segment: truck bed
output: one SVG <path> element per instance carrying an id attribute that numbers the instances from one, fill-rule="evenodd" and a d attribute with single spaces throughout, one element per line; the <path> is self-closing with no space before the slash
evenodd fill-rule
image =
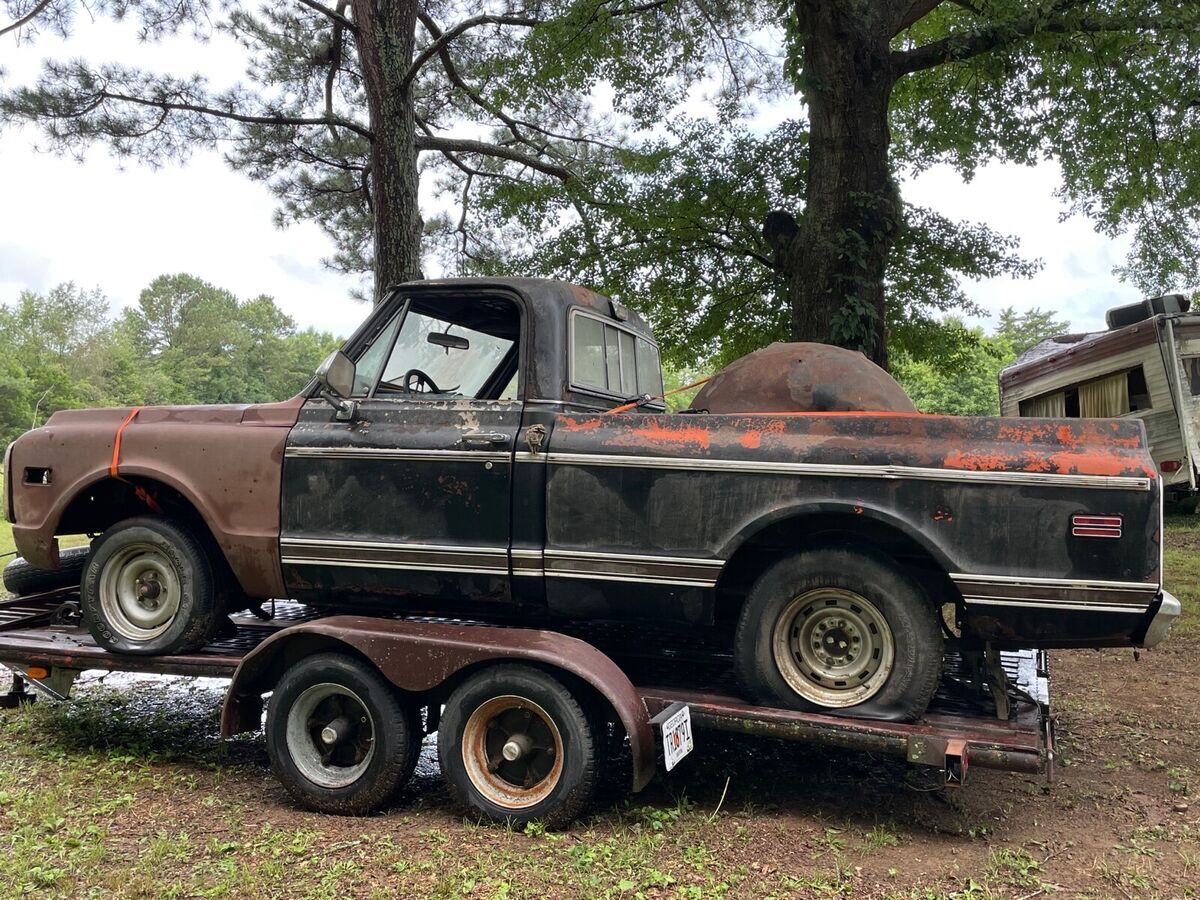
<path id="1" fill-rule="evenodd" d="M 997 719 L 991 694 L 966 677 L 963 659 L 948 642 L 941 685 L 927 713 L 917 722 L 905 723 L 861 719 L 759 706 L 740 697 L 733 674 L 732 653 L 718 641 L 682 640 L 678 631 L 636 623 L 586 623 L 557 629 L 593 644 L 622 666 L 653 716 L 680 701 L 689 704 L 696 727 L 755 734 L 905 757 L 911 762 L 950 768 L 958 763 L 963 771 L 946 774 L 951 783 L 965 774 L 964 759 L 983 767 L 1052 775 L 1054 755 L 1053 719 L 1050 709 L 1048 660 L 1044 651 L 1024 650 L 1002 652 L 1002 661 L 1011 684 L 1012 710 L 1009 720 Z M 288 626 L 322 617 L 321 611 L 290 601 L 274 603 L 273 617 L 266 621 L 245 613 L 233 616 L 233 633 L 194 653 L 158 657 L 116 655 L 98 646 L 83 626 L 62 621 L 62 611 L 74 598 L 71 592 L 58 592 L 0 602 L 0 662 L 20 673 L 34 667 L 230 678 L 243 657 L 269 636 Z M 397 616 L 404 621 L 430 621 L 429 617 Z"/>

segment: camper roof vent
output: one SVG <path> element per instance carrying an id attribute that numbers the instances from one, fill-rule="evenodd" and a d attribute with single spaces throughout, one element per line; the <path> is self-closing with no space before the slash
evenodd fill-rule
<path id="1" fill-rule="evenodd" d="M 1109 329 L 1119 329 L 1161 314 L 1179 314 L 1189 311 L 1190 303 L 1186 297 L 1181 294 L 1168 294 L 1113 308 L 1106 312 L 1106 322 Z"/>

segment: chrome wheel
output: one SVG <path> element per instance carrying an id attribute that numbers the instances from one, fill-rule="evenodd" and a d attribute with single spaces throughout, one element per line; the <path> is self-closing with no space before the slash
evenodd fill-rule
<path id="1" fill-rule="evenodd" d="M 334 789 L 348 786 L 360 778 L 370 765 L 375 753 L 375 730 L 373 718 L 360 697 L 349 689 L 339 684 L 328 682 L 314 685 L 304 690 L 288 710 L 286 726 L 287 751 L 296 767 L 304 777 L 320 787 Z"/>
<path id="2" fill-rule="evenodd" d="M 558 728 L 549 714 L 538 704 L 519 696 L 507 695 L 488 700 L 475 709 L 465 724 L 461 749 L 466 772 L 474 787 L 491 803 L 507 809 L 518 810 L 535 806 L 551 794 L 560 781 L 563 767 L 563 742 Z"/>
<path id="3" fill-rule="evenodd" d="M 777 620 L 772 633 L 772 651 L 777 668 L 792 689 L 806 700 L 825 707 L 840 708 L 864 702 L 880 691 L 891 673 L 895 656 L 893 632 L 878 607 L 855 592 L 834 588 L 816 588 L 795 598 L 785 608 Z"/>
<path id="4" fill-rule="evenodd" d="M 122 637 L 132 641 L 149 641 L 167 630 L 179 612 L 182 593 L 182 576 L 173 561 L 155 545 L 148 543 L 135 543 L 122 548 L 108 560 L 101 577 L 100 602 L 108 624 Z"/>

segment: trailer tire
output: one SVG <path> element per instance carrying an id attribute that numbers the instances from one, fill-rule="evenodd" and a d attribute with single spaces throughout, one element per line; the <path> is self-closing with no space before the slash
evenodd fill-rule
<path id="1" fill-rule="evenodd" d="M 266 743 L 272 770 L 289 794 L 300 804 L 315 811 L 343 815 L 367 815 L 389 801 L 412 776 L 421 746 L 421 732 L 416 711 L 374 668 L 346 654 L 322 653 L 302 659 L 283 673 L 272 694 L 267 710 Z"/>
<path id="2" fill-rule="evenodd" d="M 757 701 L 809 712 L 833 713 L 849 717 L 909 721 L 922 716 L 937 687 L 942 667 L 943 637 L 934 606 L 922 590 L 887 557 L 874 552 L 821 547 L 784 558 L 767 569 L 753 585 L 741 612 L 735 638 L 735 664 L 741 685 Z"/>
<path id="3" fill-rule="evenodd" d="M 537 820 L 552 828 L 564 828 L 590 808 L 599 780 L 597 721 L 563 682 L 543 670 L 516 664 L 496 664 L 473 675 L 456 689 L 447 700 L 438 731 L 439 761 L 451 795 L 466 810 L 499 823 L 521 825 Z"/>
<path id="4" fill-rule="evenodd" d="M 6 590 L 15 597 L 21 597 L 69 588 L 79 588 L 91 547 L 75 547 L 62 550 L 59 555 L 59 566 L 55 569 L 43 569 L 32 565 L 23 558 L 18 557 L 6 565 L 3 571 L 3 582 Z"/>
<path id="5" fill-rule="evenodd" d="M 161 655 L 192 651 L 209 643 L 218 631 L 225 615 L 226 595 L 220 572 L 200 539 L 186 526 L 164 518 L 147 516 L 131 518 L 115 524 L 95 541 L 81 581 L 81 605 L 84 619 L 97 643 L 113 652 L 140 655 Z"/>

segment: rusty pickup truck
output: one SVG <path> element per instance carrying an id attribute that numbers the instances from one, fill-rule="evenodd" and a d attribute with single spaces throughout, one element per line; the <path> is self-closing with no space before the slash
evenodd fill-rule
<path id="1" fill-rule="evenodd" d="M 222 631 L 227 613 L 273 597 L 364 615 L 402 612 L 496 623 L 642 619 L 726 640 L 744 692 L 764 704 L 868 718 L 910 720 L 921 715 L 937 686 L 947 637 L 968 648 L 1151 646 L 1163 640 L 1181 607 L 1161 586 L 1162 490 L 1140 420 L 959 418 L 917 414 L 898 386 L 859 355 L 815 345 L 774 345 L 716 375 L 686 411 L 668 415 L 654 334 L 637 313 L 584 288 L 528 278 L 413 282 L 392 291 L 298 397 L 277 404 L 63 411 L 20 438 L 6 451 L 7 513 L 27 567 L 60 568 L 59 535 L 91 534 L 91 546 L 73 557 L 85 622 L 100 645 L 119 654 L 165 654 L 197 649 Z"/>

